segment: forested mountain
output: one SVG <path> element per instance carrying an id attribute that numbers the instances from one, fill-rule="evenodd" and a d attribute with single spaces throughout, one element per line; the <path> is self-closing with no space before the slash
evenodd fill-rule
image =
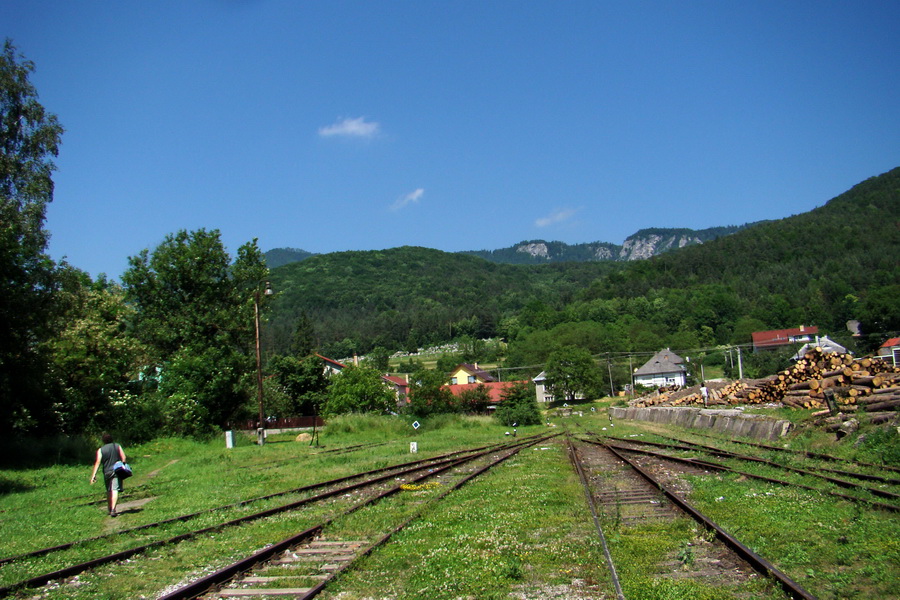
<path id="1" fill-rule="evenodd" d="M 272 333 L 275 348 L 283 347 L 295 320 L 304 312 L 311 318 L 322 349 L 341 357 L 379 345 L 395 349 L 448 340 L 462 334 L 477 336 L 504 335 L 509 341 L 510 361 L 534 365 L 559 344 L 574 343 L 595 352 L 650 351 L 662 347 L 693 348 L 726 343 L 747 343 L 752 330 L 813 325 L 832 336 L 846 335 L 845 321 L 859 318 L 870 343 L 900 328 L 900 193 L 900 168 L 860 184 L 814 211 L 780 220 L 760 223 L 722 237 L 640 261 L 500 265 L 476 257 L 419 248 L 321 255 L 273 269 L 272 280 L 281 295 L 275 302 Z"/>

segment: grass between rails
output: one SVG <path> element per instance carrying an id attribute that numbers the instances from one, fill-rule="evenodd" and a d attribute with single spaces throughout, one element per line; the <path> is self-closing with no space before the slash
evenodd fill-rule
<path id="1" fill-rule="evenodd" d="M 102 485 L 88 486 L 92 456 L 86 456 L 84 466 L 0 471 L 0 557 L 60 543 L 86 538 L 392 464 L 507 440 L 504 429 L 488 419 L 443 418 L 425 422 L 417 432 L 401 419 L 353 417 L 334 422 L 320 434 L 321 448 L 294 441 L 294 434 L 274 435 L 263 448 L 245 443 L 228 451 L 221 440 L 205 444 L 183 440 L 162 440 L 126 450 L 137 475 L 127 482 L 123 501 L 150 500 L 116 519 L 105 517 Z M 554 443 L 524 453 L 463 487 L 365 561 L 362 569 L 339 579 L 329 598 L 419 598 L 427 588 L 429 598 L 553 598 L 612 597 L 609 580 L 580 487 L 562 448 Z M 828 497 L 724 477 L 693 477 L 691 502 L 821 598 L 900 597 L 898 517 Z M 40 590 L 42 598 L 156 598 L 167 587 L 202 574 L 303 529 L 324 516 L 323 509 L 310 509 L 209 535 L 80 576 L 76 584 Z M 628 598 L 715 599 L 731 597 L 712 586 L 657 577 L 660 564 L 674 556 L 689 561 L 691 544 L 704 534 L 687 520 L 664 527 L 650 526 L 626 534 L 614 531 L 608 534 Z M 122 535 L 19 566 L 0 566 L 0 586 L 133 543 Z M 413 509 L 412 500 L 439 493 L 439 488 L 406 492 L 401 506 L 376 505 L 335 526 L 333 533 L 349 538 L 375 533 Z M 783 443 L 849 457 L 877 454 L 877 446 L 837 444 L 814 434 L 801 434 Z M 206 516 L 188 524 L 168 526 L 169 535 L 291 500 L 282 498 Z M 602 410 L 567 422 L 596 432 L 608 423 Z M 652 431 L 639 424 L 616 423 L 615 434 L 652 436 Z M 778 598 L 762 586 L 741 597 Z M 382 442 L 344 454 L 325 451 L 342 447 Z M 689 440 L 694 432 L 669 430 L 663 433 Z M 722 446 L 728 443 L 696 436 L 694 442 Z M 520 436 L 546 431 L 546 427 L 518 431 Z M 419 455 L 410 455 L 409 441 L 418 441 Z M 749 448 L 733 445 L 734 452 L 747 452 Z M 19 596 L 35 597 L 34 589 Z"/>
<path id="2" fill-rule="evenodd" d="M 578 482 L 559 443 L 549 443 L 526 450 L 488 473 L 469 483 L 419 520 L 401 532 L 380 552 L 368 559 L 362 569 L 348 575 L 324 597 L 346 600 L 369 598 L 415 599 L 425 597 L 436 600 L 462 598 L 496 599 L 507 598 L 514 592 L 528 598 L 579 598 L 582 590 L 590 590 L 593 598 L 599 590 L 609 594 L 611 586 L 599 544 Z M 439 493 L 439 488 L 418 493 Z"/>

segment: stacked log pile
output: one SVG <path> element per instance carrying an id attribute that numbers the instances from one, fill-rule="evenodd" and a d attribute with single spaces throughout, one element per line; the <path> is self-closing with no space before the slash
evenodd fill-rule
<path id="1" fill-rule="evenodd" d="M 860 406 L 869 412 L 900 409 L 900 369 L 880 359 L 869 357 L 857 359 L 848 354 L 826 353 L 817 348 L 809 352 L 792 367 L 736 394 L 734 399 L 750 404 L 779 402 L 792 408 L 827 408 L 827 399 L 831 397 L 839 410 L 854 411 Z"/>
<path id="2" fill-rule="evenodd" d="M 703 406 L 704 402 L 700 390 L 700 386 L 693 387 L 650 394 L 637 399 L 631 404 L 637 407 L 660 406 L 685 406 L 698 405 Z M 746 382 L 735 381 L 727 384 L 709 383 L 707 406 L 719 406 L 731 404 L 730 399 L 738 392 L 748 387 Z"/>
<path id="3" fill-rule="evenodd" d="M 870 357 L 858 359 L 849 354 L 827 353 L 820 348 L 814 348 L 790 368 L 768 378 L 752 382 L 734 382 L 722 387 L 709 386 L 707 406 L 724 405 L 780 403 L 785 406 L 803 409 L 827 408 L 827 398 L 832 399 L 836 410 L 854 412 L 860 408 L 868 412 L 900 411 L 900 368 L 879 359 Z M 703 406 L 704 402 L 698 386 L 684 390 L 641 397 L 634 402 L 634 406 Z"/>

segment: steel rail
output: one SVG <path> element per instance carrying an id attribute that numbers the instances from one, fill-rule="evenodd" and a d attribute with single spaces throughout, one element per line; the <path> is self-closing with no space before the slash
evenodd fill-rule
<path id="1" fill-rule="evenodd" d="M 346 453 L 358 450 L 366 449 L 387 444 L 391 442 L 372 442 L 374 443 L 359 444 L 326 450 L 321 450 L 311 453 L 315 455 L 321 454 L 338 453 Z"/>
<path id="2" fill-rule="evenodd" d="M 669 499 L 698 522 L 708 529 L 715 532 L 717 537 L 752 566 L 758 573 L 776 580 L 791 598 L 802 600 L 816 600 L 816 598 L 771 563 L 757 554 L 707 517 L 682 498 L 656 479 L 649 473 L 623 455 L 617 450 L 609 445 L 603 444 L 611 452 L 632 467 L 643 477 L 662 492 Z"/>
<path id="3" fill-rule="evenodd" d="M 616 593 L 617 600 L 626 600 L 619 579 L 608 545 L 607 540 L 599 520 L 595 501 L 590 489 L 590 485 L 570 436 L 567 431 L 566 438 L 568 449 L 569 458 L 582 484 L 588 506 L 591 513 L 594 525 L 600 539 L 604 554 Z"/>
<path id="4" fill-rule="evenodd" d="M 57 570 L 32 577 L 0 588 L 0 599 L 20 589 L 40 586 L 52 581 L 72 576 L 102 565 L 123 560 L 155 548 L 177 543 L 205 534 L 215 532 L 227 527 L 238 525 L 290 511 L 346 492 L 376 484 L 399 475 L 434 467 L 435 464 L 427 464 L 417 467 L 412 467 L 400 472 L 396 472 L 326 492 L 291 503 L 234 519 L 208 527 L 188 532 L 169 538 L 152 542 Z M 518 444 L 492 446 L 492 448 L 458 459 L 448 459 L 436 464 L 440 465 L 474 459 L 494 451 L 498 451 Z M 391 468 L 382 468 L 374 472 L 380 472 Z M 452 454 L 465 454 L 466 450 Z M 347 477 L 351 479 L 360 475 Z"/>
<path id="5" fill-rule="evenodd" d="M 693 466 L 726 472 L 779 485 L 803 489 L 817 493 L 824 493 L 848 501 L 867 504 L 875 508 L 893 512 L 900 512 L 900 507 L 876 501 L 813 487 L 802 484 L 754 474 L 716 463 L 700 459 L 676 457 L 646 450 L 638 449 L 617 445 L 611 445 L 618 449 L 642 454 L 666 460 L 688 464 Z M 603 443 L 591 440 L 582 440 L 597 445 L 603 445 Z"/>
<path id="6" fill-rule="evenodd" d="M 659 447 L 679 449 L 690 451 L 700 449 L 716 456 L 737 459 L 760 464 L 824 480 L 844 488 L 865 490 L 874 495 L 884 498 L 900 501 L 900 494 L 861 485 L 857 483 L 820 474 L 812 470 L 785 465 L 757 457 L 738 454 L 705 445 L 686 442 L 689 446 L 666 444 L 641 440 L 624 440 L 620 438 L 609 438 L 619 441 L 624 441 L 630 443 L 644 444 Z"/>
<path id="7" fill-rule="evenodd" d="M 847 463 L 860 466 L 872 467 L 895 472 L 900 472 L 900 467 L 896 467 L 888 465 L 872 463 L 860 461 L 853 461 L 830 455 L 801 450 L 789 449 L 735 439 L 731 439 L 730 442 L 786 453 L 790 453 L 803 455 L 809 458 L 813 458 L 837 462 Z M 698 436 L 716 439 L 711 436 L 697 433 Z"/>
<path id="8" fill-rule="evenodd" d="M 857 478 L 863 480 L 896 485 L 900 485 L 900 479 L 886 477 L 837 469 L 831 469 L 824 467 L 808 467 L 810 470 L 819 471 Z M 746 445 L 767 450 L 786 452 L 814 459 L 835 461 L 839 459 L 825 455 L 802 451 L 797 451 L 758 444 L 733 440 L 727 441 Z M 704 445 L 668 436 L 661 436 L 678 442 L 706 448 L 709 447 Z M 885 468 L 868 463 L 861 463 L 849 461 L 842 461 L 848 464 L 878 468 Z"/>
<path id="9" fill-rule="evenodd" d="M 316 525 L 246 557 L 158 598 L 158 600 L 188 600 L 197 598 L 211 590 L 226 583 L 238 575 L 252 570 L 258 565 L 267 561 L 276 555 L 312 538 L 334 521 L 400 491 L 402 485 L 397 485 L 357 504 L 340 514 L 325 520 Z M 465 457 L 412 479 L 413 482 L 421 481 L 490 453 L 502 451 L 508 447 L 487 451 L 481 454 Z M 319 593 L 324 586 L 348 566 L 345 565 L 300 598 L 310 598 Z M 514 453 L 529 445 L 537 444 L 541 439 L 529 442 L 511 445 Z M 370 553 L 373 549 L 388 540 L 385 538 L 364 551 L 362 555 Z"/>

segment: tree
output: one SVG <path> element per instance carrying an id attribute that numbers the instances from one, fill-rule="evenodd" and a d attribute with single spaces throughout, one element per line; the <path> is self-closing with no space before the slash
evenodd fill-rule
<path id="1" fill-rule="evenodd" d="M 364 366 L 349 366 L 331 377 L 324 413 L 328 415 L 336 415 L 350 413 L 384 413 L 396 406 L 396 402 L 394 392 L 385 383 L 381 375 L 376 369 Z"/>
<path id="2" fill-rule="evenodd" d="M 555 400 L 571 402 L 579 395 L 586 395 L 596 390 L 599 385 L 600 377 L 598 367 L 588 351 L 574 346 L 568 346 L 553 352 L 548 359 L 545 370 L 545 375 L 549 384 L 549 388 Z"/>
<path id="3" fill-rule="evenodd" d="M 286 405 L 279 407 L 277 414 L 281 416 L 298 416 L 318 414 L 325 400 L 329 383 L 324 373 L 321 359 L 313 355 L 308 355 L 303 357 L 289 356 L 274 356 L 267 365 L 268 370 L 273 373 L 276 382 L 280 385 L 289 401 Z M 275 408 L 270 406 L 270 412 Z"/>
<path id="4" fill-rule="evenodd" d="M 898 301 L 898 294 L 900 294 L 900 285 L 895 284 L 871 288 L 861 304 L 859 312 L 862 332 L 867 335 L 870 347 L 876 347 L 887 338 L 900 331 L 900 307 Z"/>
<path id="5" fill-rule="evenodd" d="M 315 334 L 312 322 L 305 311 L 301 311 L 294 324 L 294 330 L 291 339 L 291 352 L 296 356 L 306 356 L 314 353 L 318 345 Z"/>
<path id="6" fill-rule="evenodd" d="M 389 368 L 390 352 L 382 346 L 375 346 L 366 356 L 366 363 L 381 373 L 386 373 Z"/>
<path id="7" fill-rule="evenodd" d="M 409 397 L 409 412 L 418 417 L 426 417 L 430 415 L 453 412 L 455 408 L 453 395 L 446 386 L 446 377 L 443 372 L 429 369 L 422 369 L 412 374 Z"/>
<path id="8" fill-rule="evenodd" d="M 248 375 L 254 371 L 254 303 L 259 301 L 261 310 L 265 309 L 267 297 L 260 293 L 269 272 L 255 240 L 240 247 L 233 265 L 221 241 L 219 232 L 201 229 L 193 232 L 182 231 L 168 236 L 151 254 L 147 249 L 129 260 L 130 266 L 122 277 L 127 299 L 137 310 L 133 324 L 135 335 L 151 349 L 148 367 L 161 369 L 159 390 L 166 400 L 169 424 L 176 433 L 201 434 L 240 416 L 251 387 L 247 385 Z"/>
<path id="9" fill-rule="evenodd" d="M 0 58 L 0 428 L 18 430 L 34 428 L 50 415 L 50 402 L 45 393 L 46 358 L 40 354 L 39 344 L 53 335 L 49 325 L 54 308 L 53 295 L 56 285 L 54 264 L 45 253 L 48 235 L 44 228 L 46 208 L 53 198 L 53 182 L 51 176 L 56 167 L 51 159 L 57 155 L 63 129 L 56 116 L 47 112 L 39 102 L 36 90 L 29 80 L 35 65 L 17 53 L 11 41 L 6 39 Z"/>
<path id="10" fill-rule="evenodd" d="M 485 411 L 490 403 L 491 399 L 489 390 L 483 383 L 463 390 L 458 394 L 457 400 L 461 410 L 471 413 L 481 413 Z"/>
<path id="11" fill-rule="evenodd" d="M 69 267 L 60 268 L 61 286 L 57 294 L 57 304 L 66 309 L 58 311 L 59 333 L 44 344 L 50 361 L 53 391 L 58 400 L 57 409 L 61 429 L 68 432 L 82 432 L 86 430 L 113 430 L 131 436 L 121 425 L 122 411 L 117 409 L 133 400 L 129 387 L 130 381 L 136 376 L 146 351 L 137 339 L 127 333 L 128 323 L 134 318 L 134 309 L 125 302 L 123 291 L 119 286 L 102 280 L 92 283 L 87 274 Z"/>
<path id="12" fill-rule="evenodd" d="M 541 414 L 536 398 L 535 387 L 532 383 L 524 382 L 518 382 L 506 388 L 502 394 L 500 404 L 495 413 L 495 418 L 505 426 L 517 426 L 536 425 L 541 423 Z"/>

